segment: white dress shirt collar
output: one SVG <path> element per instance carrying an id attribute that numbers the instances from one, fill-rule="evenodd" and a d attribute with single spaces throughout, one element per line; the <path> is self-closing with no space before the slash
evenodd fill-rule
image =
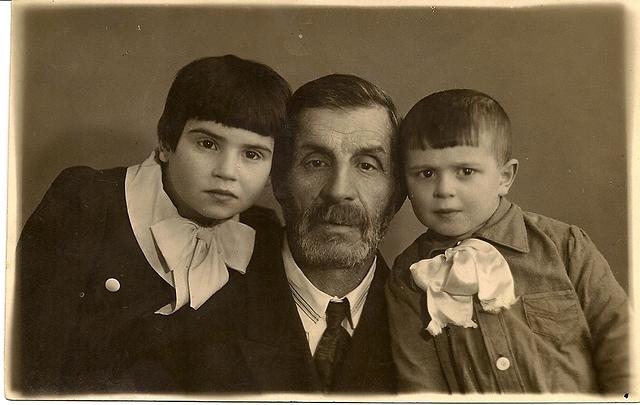
<path id="1" fill-rule="evenodd" d="M 346 298 L 350 304 L 350 320 L 343 321 L 343 327 L 352 335 L 359 322 L 370 286 L 374 276 L 377 262 L 376 257 L 366 275 L 357 287 L 343 297 L 330 296 L 317 288 L 310 282 L 296 263 L 292 256 L 291 251 L 285 235 L 282 252 L 284 267 L 288 282 L 309 342 L 311 353 L 314 353 L 315 349 L 322 334 L 326 328 L 325 312 L 330 301 L 340 301 Z"/>

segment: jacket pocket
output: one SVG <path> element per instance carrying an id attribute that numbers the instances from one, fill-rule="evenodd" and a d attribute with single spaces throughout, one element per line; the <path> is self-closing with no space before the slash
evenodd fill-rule
<path id="1" fill-rule="evenodd" d="M 563 290 L 532 294 L 522 296 L 523 305 L 526 319 L 529 326 L 534 333 L 548 337 L 559 343 L 565 343 L 571 341 L 580 333 L 579 320 L 579 303 L 575 294 L 572 290 Z"/>

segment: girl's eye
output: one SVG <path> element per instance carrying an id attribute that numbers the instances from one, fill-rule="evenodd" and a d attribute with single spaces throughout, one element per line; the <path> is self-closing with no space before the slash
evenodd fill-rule
<path id="1" fill-rule="evenodd" d="M 248 150 L 246 151 L 245 152 L 245 157 L 251 160 L 258 160 L 262 158 L 262 155 L 258 152 L 252 150 Z"/>
<path id="2" fill-rule="evenodd" d="M 433 177 L 434 173 L 434 171 L 430 169 L 425 169 L 427 170 L 423 170 L 418 174 L 421 176 L 425 178 L 429 178 Z"/>
<path id="3" fill-rule="evenodd" d="M 211 149 L 215 150 L 217 149 L 217 145 L 216 144 L 213 140 L 209 139 L 198 140 L 198 145 L 206 149 Z"/>

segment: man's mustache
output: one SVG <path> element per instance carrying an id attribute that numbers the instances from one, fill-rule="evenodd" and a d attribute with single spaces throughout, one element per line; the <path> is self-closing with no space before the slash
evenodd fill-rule
<path id="1" fill-rule="evenodd" d="M 310 224 L 329 223 L 348 226 L 357 226 L 364 230 L 369 222 L 366 213 L 363 208 L 355 205 L 345 204 L 331 204 L 321 203 L 321 204 L 313 206 L 308 210 L 308 216 Z"/>

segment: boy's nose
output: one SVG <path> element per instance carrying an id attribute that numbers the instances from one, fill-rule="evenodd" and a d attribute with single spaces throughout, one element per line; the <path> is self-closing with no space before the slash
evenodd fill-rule
<path id="1" fill-rule="evenodd" d="M 451 197 L 455 195 L 454 185 L 454 181 L 450 177 L 445 175 L 441 175 L 436 181 L 436 185 L 434 189 L 434 198 L 444 198 Z"/>
<path id="2" fill-rule="evenodd" d="M 213 172 L 214 176 L 224 180 L 228 180 L 232 181 L 237 179 L 238 167 L 239 162 L 235 155 L 231 153 L 222 153 L 218 156 L 217 163 L 214 168 Z"/>

